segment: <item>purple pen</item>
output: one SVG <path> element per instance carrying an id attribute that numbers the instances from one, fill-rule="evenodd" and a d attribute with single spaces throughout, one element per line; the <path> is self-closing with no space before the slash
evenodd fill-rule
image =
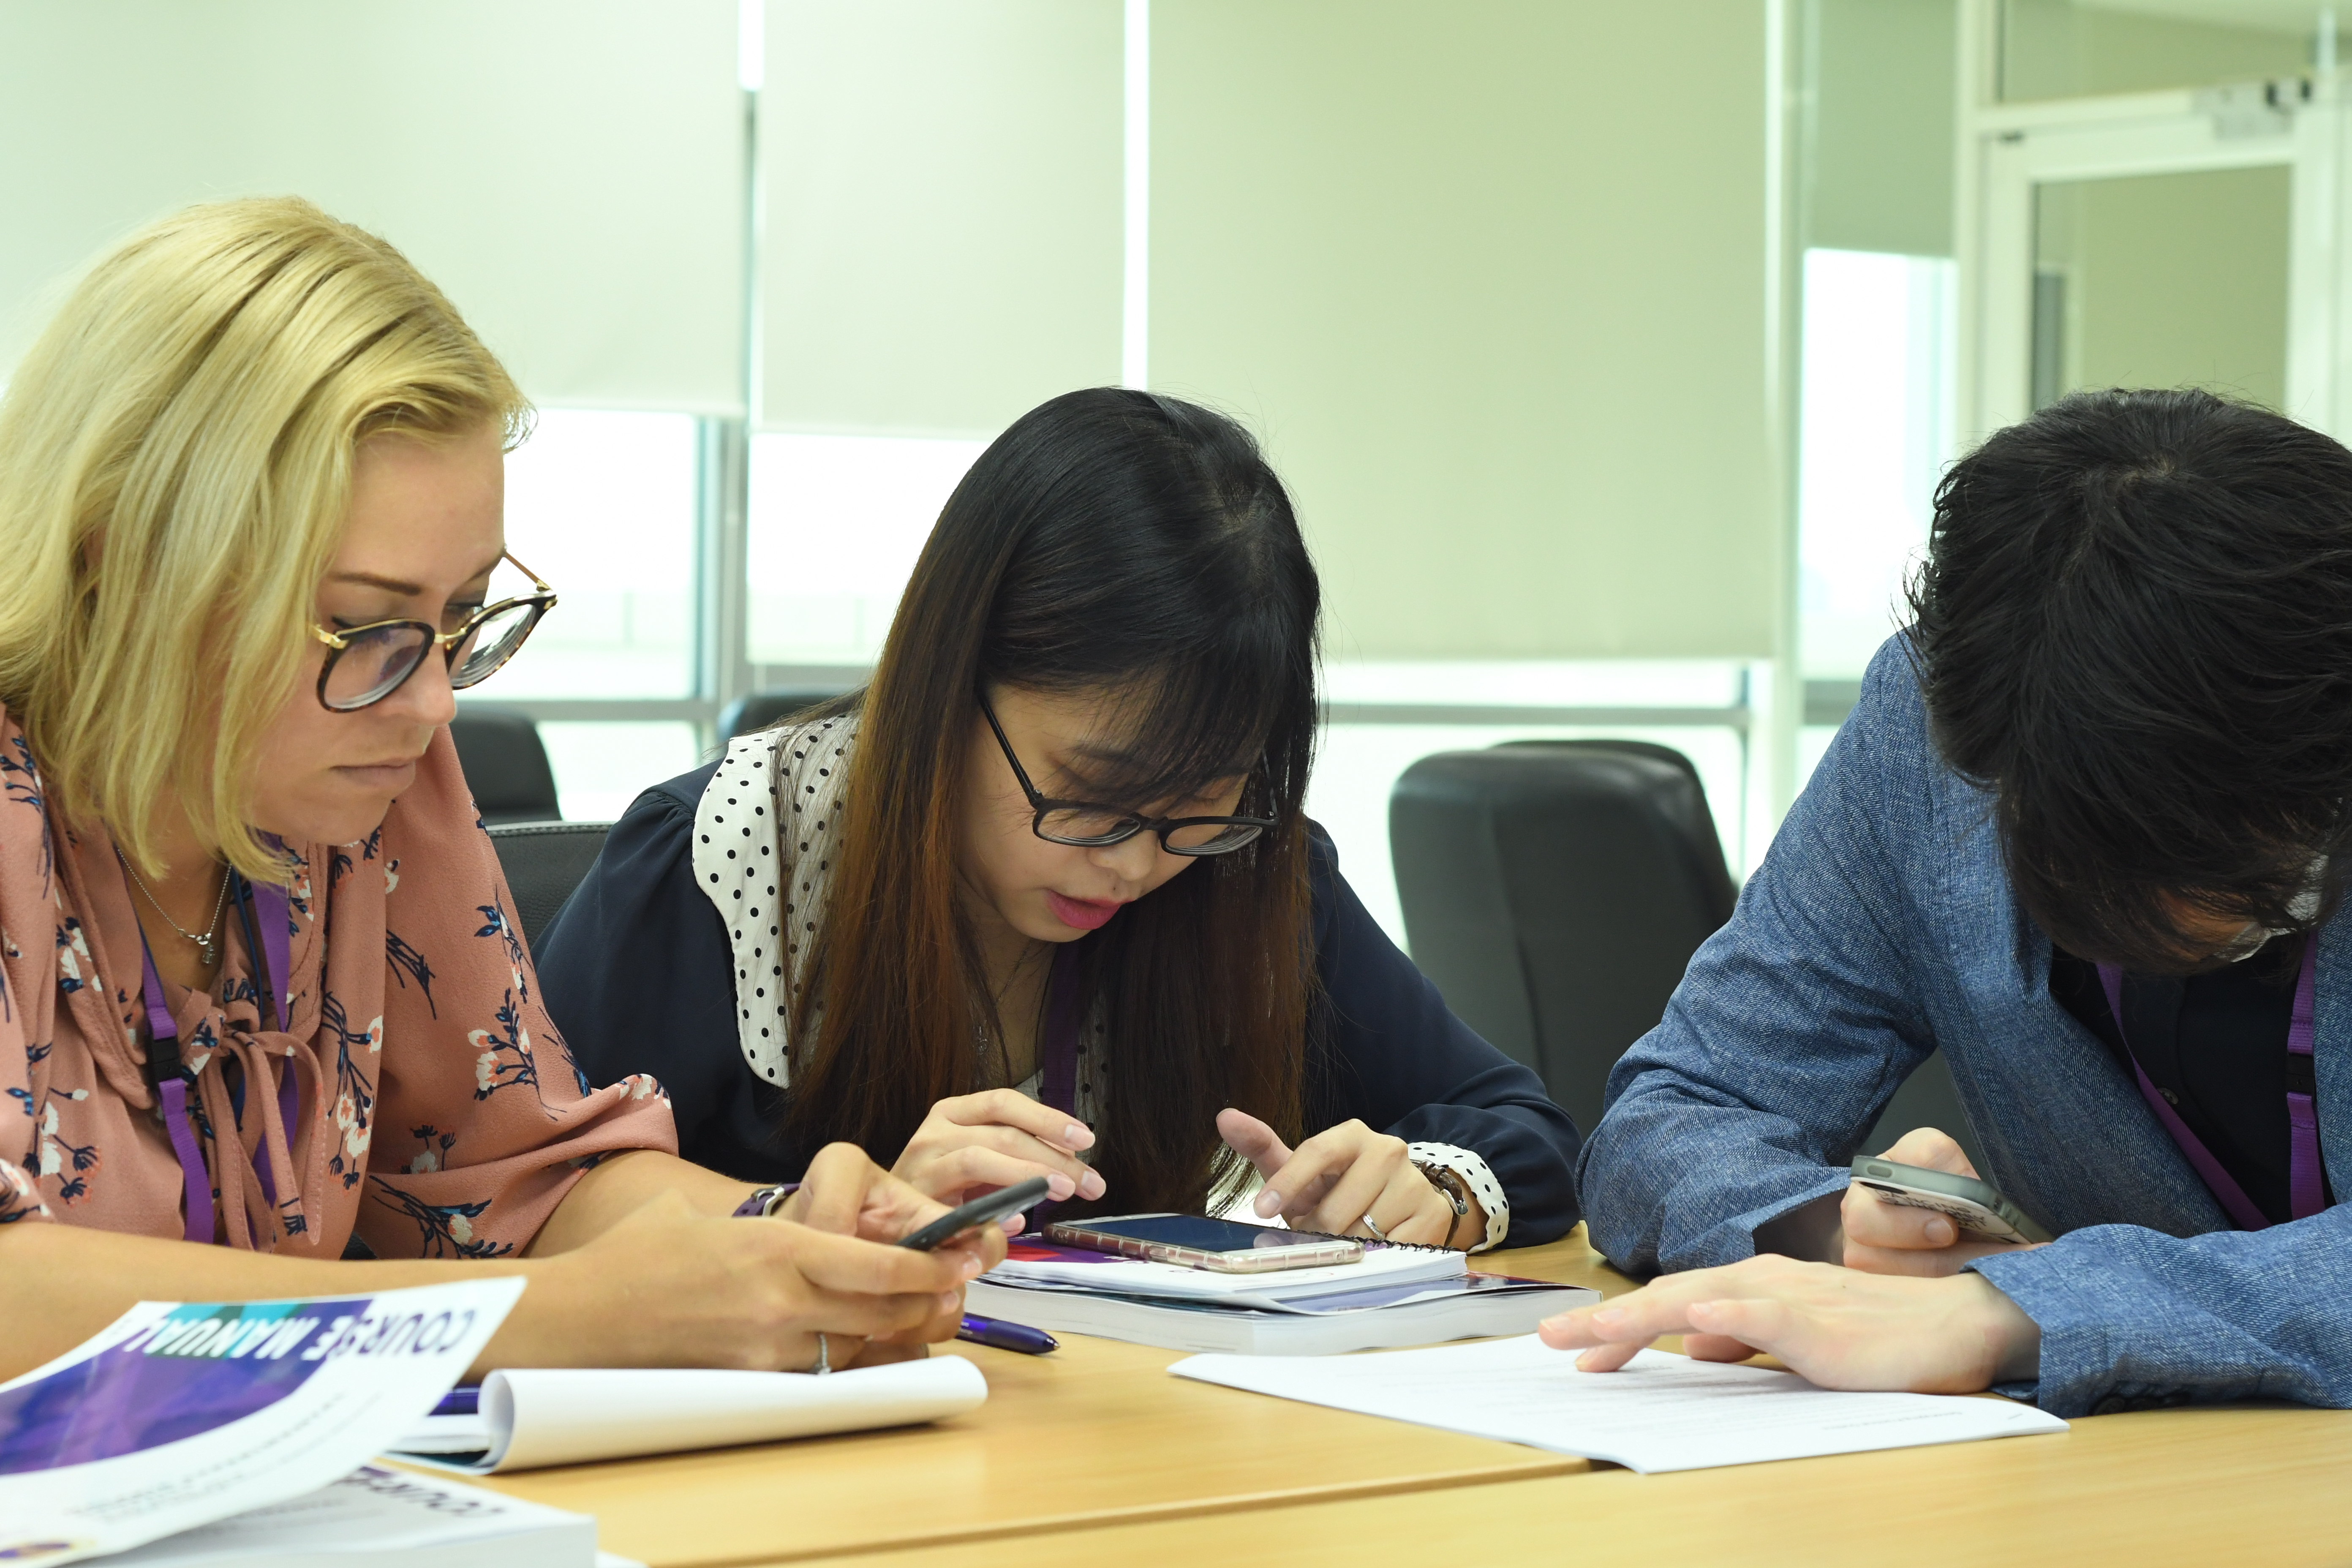
<path id="1" fill-rule="evenodd" d="M 1021 1324 L 966 1313 L 961 1319 L 957 1337 L 965 1341 L 1026 1354 L 1040 1355 L 1058 1349 L 1058 1342 L 1051 1335 L 1042 1331 Z"/>

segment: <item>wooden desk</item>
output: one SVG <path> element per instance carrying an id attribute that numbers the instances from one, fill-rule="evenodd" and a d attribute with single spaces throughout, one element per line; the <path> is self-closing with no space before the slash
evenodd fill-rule
<path id="1" fill-rule="evenodd" d="M 1651 1476 L 1607 1467 L 1586 1474 L 1042 1533 L 1012 1540 L 834 1559 L 837 1568 L 1070 1568 L 1177 1563 L 1231 1568 L 1303 1563 L 1734 1563 L 1759 1568 L 1937 1568 L 1945 1564 L 2067 1563 L 2321 1568 L 2352 1560 L 2352 1413 L 2283 1408 L 2159 1411 L 2079 1420 L 2067 1434 Z"/>
<path id="2" fill-rule="evenodd" d="M 1061 1352 L 1041 1359 L 959 1343 L 935 1353 L 961 1353 L 983 1368 L 992 1387 L 989 1403 L 969 1415 L 929 1426 L 520 1474 L 481 1483 L 520 1497 L 597 1516 L 603 1548 L 664 1568 L 705 1568 L 925 1543 L 970 1542 L 1111 1521 L 1336 1499 L 1407 1494 L 1511 1478 L 1576 1474 L 1591 1468 L 1584 1460 L 1294 1403 L 1248 1396 L 1166 1375 L 1182 1353 L 1069 1334 Z M 1494 1265 L 1511 1272 L 1620 1291 L 1631 1288 L 1584 1245 L 1580 1229 L 1562 1243 L 1506 1254 Z"/>
<path id="3" fill-rule="evenodd" d="M 2352 1413 L 2268 1407 L 2159 1411 L 2080 1420 L 2058 1435 L 1646 1477 L 1519 1447 L 1168 1378 L 1176 1353 L 1069 1335 L 1057 1355 L 1034 1359 L 959 1344 L 991 1379 L 991 1401 L 973 1415 L 931 1427 L 523 1474 L 484 1483 L 518 1496 L 598 1515 L 604 1548 L 665 1568 L 733 1568 L 820 1560 L 840 1568 L 1102 1568 L 1105 1563 L 1413 1563 L 1553 1561 L 1635 1552 L 1656 1563 L 1924 1565 L 2055 1561 L 2295 1568 L 2352 1562 Z M 1630 1287 L 1585 1247 L 1580 1230 L 1565 1242 L 1495 1259 L 1505 1270 L 1621 1292 Z"/>

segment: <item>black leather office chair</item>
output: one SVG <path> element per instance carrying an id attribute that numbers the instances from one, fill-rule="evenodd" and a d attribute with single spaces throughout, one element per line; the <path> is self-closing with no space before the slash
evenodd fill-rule
<path id="1" fill-rule="evenodd" d="M 846 689 L 779 689 L 753 693 L 738 699 L 722 710 L 717 724 L 721 734 L 730 739 L 768 727 L 782 720 L 829 702 L 842 695 Z"/>
<path id="2" fill-rule="evenodd" d="M 1672 748 L 1625 741 L 1513 742 L 1489 751 L 1444 753 L 1417 762 L 1399 781 L 1391 802 L 1394 868 L 1413 957 L 1467 1024 L 1544 1078 L 1550 1095 L 1589 1132 L 1599 1120 L 1607 1075 L 1623 1051 L 1657 1023 L 1695 949 L 1729 917 L 1737 896 L 1696 768 Z M 1936 1054 L 1903 1085 L 1861 1148 L 1875 1152 L 1916 1125 L 1944 1128 L 1984 1167 L 1942 1056 Z"/>
<path id="3" fill-rule="evenodd" d="M 611 823 L 536 822 L 488 829 L 514 900 L 513 917 L 520 925 L 527 946 L 534 944 L 537 936 L 566 902 L 600 854 Z"/>
<path id="4" fill-rule="evenodd" d="M 467 781 L 485 826 L 559 820 L 561 816 L 552 772 L 534 721 L 525 713 L 511 710 L 471 705 L 462 708 L 449 726 Z"/>
<path id="5" fill-rule="evenodd" d="M 1696 773 L 1678 752 L 1637 742 L 1575 742 L 1521 744 L 1424 757 L 1401 777 L 1391 798 L 1391 831 L 1395 873 L 1413 957 L 1466 1023 L 1543 1078 L 1551 1095 L 1587 1130 L 1598 1121 L 1606 1076 L 1622 1051 L 1655 1024 L 1696 946 L 1727 919 L 1736 895 Z"/>

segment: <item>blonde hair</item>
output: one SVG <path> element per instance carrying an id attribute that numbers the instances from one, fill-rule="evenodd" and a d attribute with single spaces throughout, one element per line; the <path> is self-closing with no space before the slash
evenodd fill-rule
<path id="1" fill-rule="evenodd" d="M 299 199 L 238 200 L 190 207 L 142 231 L 95 265 L 18 366 L 0 403 L 0 553 L 13 581 L 0 602 L 0 697 L 26 731 L 49 800 L 64 822 L 101 821 L 135 867 L 161 872 L 152 828 L 160 806 L 176 797 L 205 845 L 250 878 L 284 880 L 284 859 L 257 837 L 249 812 L 259 746 L 306 660 L 317 588 L 333 559 L 347 515 L 355 449 L 367 436 L 394 429 L 426 437 L 465 434 L 495 421 L 509 446 L 527 429 L 529 404 L 445 297 L 391 246 Z"/>

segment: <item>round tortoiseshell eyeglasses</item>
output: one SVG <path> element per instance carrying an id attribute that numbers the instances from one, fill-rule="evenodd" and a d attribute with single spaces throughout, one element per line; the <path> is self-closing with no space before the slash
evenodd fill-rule
<path id="1" fill-rule="evenodd" d="M 436 647 L 445 654 L 451 688 L 463 690 L 481 682 L 509 660 L 558 598 L 552 588 L 510 553 L 501 555 L 531 580 L 536 592 L 484 606 L 454 629 L 444 633 L 425 621 L 395 619 L 341 628 L 311 626 L 312 635 L 329 649 L 318 680 L 318 700 L 331 711 L 354 711 L 382 701 L 400 688 L 421 667 L 428 651 Z"/>

